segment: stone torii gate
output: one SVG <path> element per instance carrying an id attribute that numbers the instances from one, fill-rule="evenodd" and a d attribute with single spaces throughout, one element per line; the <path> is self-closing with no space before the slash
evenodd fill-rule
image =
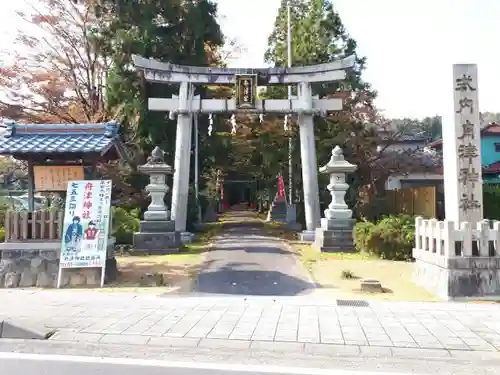
<path id="1" fill-rule="evenodd" d="M 176 231 L 185 232 L 186 227 L 193 115 L 199 114 L 248 112 L 260 114 L 271 113 L 297 114 L 300 133 L 300 142 L 305 211 L 306 229 L 300 236 L 306 241 L 314 241 L 314 231 L 320 224 L 321 215 L 319 197 L 313 115 L 325 115 L 329 111 L 339 111 L 344 106 L 341 98 L 322 99 L 312 95 L 311 84 L 339 81 L 346 79 L 346 70 L 354 65 L 354 55 L 334 62 L 309 66 L 281 68 L 247 69 L 223 68 L 176 65 L 134 55 L 132 60 L 137 69 L 143 72 L 144 78 L 150 82 L 168 84 L 180 84 L 179 95 L 171 98 L 149 98 L 148 109 L 155 111 L 169 111 L 171 120 L 177 116 L 177 127 L 172 204 L 171 211 Z M 298 85 L 297 96 L 290 99 L 268 100 L 257 99 L 257 86 L 276 85 Z M 198 95 L 194 95 L 194 87 L 196 85 L 231 85 L 236 87 L 236 97 L 231 99 L 201 99 Z"/>

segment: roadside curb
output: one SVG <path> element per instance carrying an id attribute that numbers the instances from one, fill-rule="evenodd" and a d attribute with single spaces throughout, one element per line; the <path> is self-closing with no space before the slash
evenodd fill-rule
<path id="1" fill-rule="evenodd" d="M 370 359 L 416 360 L 437 361 L 498 361 L 500 357 L 500 352 L 407 348 L 399 348 L 375 346 L 341 345 L 254 341 L 248 342 L 240 340 L 195 339 L 186 341 L 183 346 L 178 340 L 170 340 L 169 346 L 166 339 L 161 346 L 158 341 L 146 343 L 104 343 L 75 341 L 53 340 L 40 341 L 15 339 L 0 339 L 0 352 L 10 352 L 46 354 L 55 354 L 86 355 L 104 357 L 131 358 L 139 358 L 181 354 L 185 356 L 194 355 L 211 355 L 215 353 L 219 356 L 225 354 L 234 357 L 245 356 L 257 358 L 262 357 L 291 357 L 304 360 L 319 358 L 328 358 L 329 360 Z"/>
<path id="2" fill-rule="evenodd" d="M 480 360 L 500 360 L 500 352 L 496 351 L 403 347 L 354 345 L 315 343 L 270 341 L 198 338 L 160 337 L 155 337 L 135 335 L 95 334 L 78 333 L 66 331 L 59 331 L 48 340 L 34 343 L 49 346 L 63 344 L 64 348 L 68 343 L 89 346 L 95 345 L 101 348 L 112 346 L 140 347 L 146 350 L 175 350 L 214 351 L 228 350 L 234 353 L 238 352 L 251 354 L 260 353 L 275 353 L 285 355 L 324 356 L 331 358 L 339 357 L 344 358 L 355 357 L 372 358 L 433 359 Z M 3 339 L 0 342 L 0 352 L 4 344 L 34 344 L 29 340 Z"/>

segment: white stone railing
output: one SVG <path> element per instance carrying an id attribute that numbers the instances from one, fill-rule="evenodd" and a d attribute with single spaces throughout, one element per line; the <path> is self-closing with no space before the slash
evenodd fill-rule
<path id="1" fill-rule="evenodd" d="M 474 228 L 467 222 L 458 223 L 446 220 L 440 221 L 433 219 L 427 220 L 420 217 L 415 218 L 415 246 L 413 250 L 413 258 L 434 263 L 441 263 L 442 260 L 458 257 L 471 257 L 475 256 L 486 257 L 491 257 L 494 251 L 494 256 L 500 256 L 500 221 L 483 220 Z"/>

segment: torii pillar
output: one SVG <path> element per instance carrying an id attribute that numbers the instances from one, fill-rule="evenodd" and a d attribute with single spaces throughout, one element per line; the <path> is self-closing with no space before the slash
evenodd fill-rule
<path id="1" fill-rule="evenodd" d="M 177 115 L 176 144 L 175 153 L 171 211 L 171 220 L 175 221 L 175 231 L 181 233 L 181 239 L 183 243 L 190 242 L 193 237 L 186 231 L 187 215 L 187 209 L 189 190 L 189 182 L 192 138 L 193 118 L 190 110 L 190 104 L 194 98 L 194 86 L 188 82 L 181 82 L 179 91 Z"/>
<path id="2" fill-rule="evenodd" d="M 308 111 L 299 112 L 299 120 L 300 144 L 302 168 L 302 175 L 304 199 L 304 208 L 306 228 L 300 235 L 302 241 L 314 242 L 315 236 L 315 229 L 321 226 L 321 218 L 318 181 L 317 166 L 313 117 L 313 98 L 311 90 L 311 84 L 307 82 L 301 82 L 298 86 L 298 94 L 299 100 L 302 104 L 304 109 L 311 109 Z"/>

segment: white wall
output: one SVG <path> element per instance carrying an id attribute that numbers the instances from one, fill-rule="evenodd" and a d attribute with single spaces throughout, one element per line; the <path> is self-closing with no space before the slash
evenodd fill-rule
<path id="1" fill-rule="evenodd" d="M 424 173 L 411 173 L 407 175 L 393 175 L 388 178 L 385 185 L 385 190 L 392 190 L 401 189 L 401 181 L 408 180 L 413 180 L 411 181 L 419 180 L 423 180 L 431 182 L 429 183 L 443 181 L 443 177 L 441 174 L 433 173 L 428 173 L 422 172 Z"/>

